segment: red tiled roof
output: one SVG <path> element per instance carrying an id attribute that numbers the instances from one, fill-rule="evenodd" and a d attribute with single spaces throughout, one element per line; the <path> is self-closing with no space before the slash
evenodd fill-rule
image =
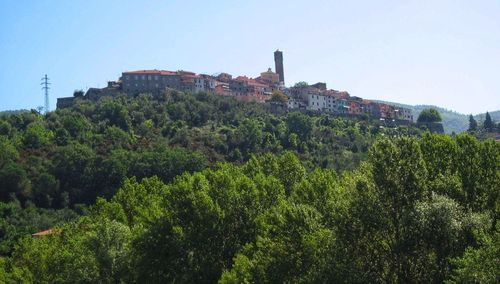
<path id="1" fill-rule="evenodd" d="M 156 70 L 145 70 L 127 71 L 122 73 L 125 74 L 129 74 L 146 75 L 177 75 L 177 72 L 170 71 L 164 70 L 158 70 L 154 69 Z"/>
<path id="2" fill-rule="evenodd" d="M 145 70 L 127 71 L 123 72 L 123 74 L 133 74 L 150 75 L 174 75 L 178 74 L 175 72 L 164 70 L 159 70 L 153 69 L 155 70 Z"/>
<path id="3" fill-rule="evenodd" d="M 264 87 L 269 87 L 269 85 L 258 81 L 255 79 L 250 78 L 246 76 L 239 76 L 234 79 L 237 81 L 242 81 L 247 82 L 247 84 L 254 86 L 261 87 L 266 88 Z"/>
<path id="4" fill-rule="evenodd" d="M 177 73 L 172 71 L 162 71 L 161 70 L 160 75 L 177 75 Z"/>
<path id="5" fill-rule="evenodd" d="M 137 70 L 135 71 L 130 71 L 122 72 L 125 74 L 159 74 L 162 72 L 159 70 Z"/>
<path id="6" fill-rule="evenodd" d="M 54 234 L 59 233 L 63 230 L 55 228 L 54 229 L 50 229 L 43 231 L 32 234 L 32 236 L 43 236 L 50 235 Z"/>
<path id="7" fill-rule="evenodd" d="M 251 79 L 246 76 L 239 76 L 237 77 L 233 80 L 242 81 L 246 81 L 247 81 L 247 82 Z"/>
<path id="8" fill-rule="evenodd" d="M 189 71 L 180 70 L 176 72 L 179 74 L 184 75 L 194 75 L 192 76 L 196 75 L 196 73 Z"/>

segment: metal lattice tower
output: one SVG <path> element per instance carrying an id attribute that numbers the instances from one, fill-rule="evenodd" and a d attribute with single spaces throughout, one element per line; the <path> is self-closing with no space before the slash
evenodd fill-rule
<path id="1" fill-rule="evenodd" d="M 42 90 L 46 91 L 45 92 L 45 114 L 49 112 L 50 111 L 49 106 L 49 89 L 50 89 L 49 85 L 50 85 L 48 76 L 45 73 L 45 76 L 41 79 L 42 81 L 41 86 L 42 84 Z"/>

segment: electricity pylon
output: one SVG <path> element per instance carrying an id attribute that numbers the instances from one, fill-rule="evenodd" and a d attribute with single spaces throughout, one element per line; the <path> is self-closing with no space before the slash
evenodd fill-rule
<path id="1" fill-rule="evenodd" d="M 46 91 L 45 92 L 45 114 L 49 112 L 50 111 L 49 106 L 49 89 L 50 89 L 49 85 L 50 85 L 48 76 L 46 75 L 41 79 L 42 81 L 41 86 L 42 84 L 42 90 Z"/>

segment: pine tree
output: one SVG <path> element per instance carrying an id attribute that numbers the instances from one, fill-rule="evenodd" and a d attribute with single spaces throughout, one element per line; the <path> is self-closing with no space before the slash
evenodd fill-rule
<path id="1" fill-rule="evenodd" d="M 483 125 L 485 130 L 488 132 L 493 132 L 494 124 L 488 111 L 486 114 L 486 117 Z"/>
<path id="2" fill-rule="evenodd" d="M 477 122 L 471 114 L 469 117 L 469 128 L 468 130 L 469 132 L 476 131 L 478 126 Z"/>

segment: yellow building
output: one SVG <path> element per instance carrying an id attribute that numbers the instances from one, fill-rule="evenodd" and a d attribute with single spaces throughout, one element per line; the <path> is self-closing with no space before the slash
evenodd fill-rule
<path id="1" fill-rule="evenodd" d="M 269 68 L 266 72 L 262 72 L 260 75 L 260 79 L 269 83 L 274 84 L 278 84 L 279 82 L 279 74 L 276 73 L 271 70 L 271 68 Z"/>

